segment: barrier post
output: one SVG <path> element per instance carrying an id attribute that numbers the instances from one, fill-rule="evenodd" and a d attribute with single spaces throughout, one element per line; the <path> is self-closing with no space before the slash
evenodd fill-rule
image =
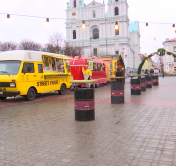
<path id="1" fill-rule="evenodd" d="M 141 82 L 140 78 L 133 79 L 132 77 L 131 82 L 131 95 L 141 95 Z"/>
<path id="2" fill-rule="evenodd" d="M 94 89 L 92 88 L 86 87 L 88 88 L 75 88 L 74 95 L 75 116 L 75 120 L 78 121 L 90 121 L 95 120 L 95 108 L 94 93 Z M 71 83 L 85 83 L 89 84 L 95 82 L 97 82 L 97 80 L 73 80 L 75 81 L 71 81 Z"/>
<path id="3" fill-rule="evenodd" d="M 124 82 L 126 77 L 110 77 L 111 81 L 111 104 L 120 104 L 124 103 Z M 117 78 L 118 80 L 120 82 L 117 82 Z"/>
<path id="4" fill-rule="evenodd" d="M 141 79 L 141 91 L 146 91 L 146 79 L 147 78 L 143 77 Z"/>
<path id="5" fill-rule="evenodd" d="M 148 76 L 150 75 L 146 76 L 146 88 L 152 88 L 152 76 Z"/>
<path id="6" fill-rule="evenodd" d="M 158 86 L 159 84 L 159 79 L 158 75 L 153 75 L 152 78 L 152 82 L 153 86 Z"/>

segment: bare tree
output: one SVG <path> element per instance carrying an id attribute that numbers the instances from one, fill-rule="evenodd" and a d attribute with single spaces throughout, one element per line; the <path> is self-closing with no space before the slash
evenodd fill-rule
<path id="1" fill-rule="evenodd" d="M 65 44 L 65 46 L 63 50 L 64 50 L 64 54 L 68 56 L 72 56 L 73 57 L 78 56 L 82 56 L 83 48 L 79 46 L 70 46 L 69 44 Z"/>
<path id="2" fill-rule="evenodd" d="M 29 40 L 25 39 L 21 41 L 19 45 L 19 49 L 22 50 L 28 50 L 41 51 L 43 48 L 41 44 L 39 43 L 37 43 L 31 40 Z"/>
<path id="3" fill-rule="evenodd" d="M 17 44 L 13 42 L 0 42 L 0 51 L 3 51 L 1 52 L 6 51 L 12 51 L 17 49 Z"/>
<path id="4" fill-rule="evenodd" d="M 60 53 L 64 44 L 64 39 L 62 35 L 63 34 L 61 34 L 57 32 L 58 33 L 53 34 L 55 35 L 50 36 L 48 40 L 50 42 L 47 43 L 45 47 L 46 47 L 45 50 L 49 52 L 56 53 Z"/>

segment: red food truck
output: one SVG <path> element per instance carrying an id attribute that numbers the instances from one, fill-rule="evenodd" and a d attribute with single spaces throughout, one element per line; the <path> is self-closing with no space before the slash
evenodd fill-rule
<path id="1" fill-rule="evenodd" d="M 92 79 L 96 79 L 97 81 L 97 82 L 91 84 L 95 85 L 95 87 L 97 87 L 101 84 L 105 84 L 107 83 L 106 72 L 106 64 L 110 63 L 108 62 L 106 62 L 100 59 L 89 58 L 83 57 L 79 57 L 77 56 L 73 58 L 76 60 L 71 60 L 70 63 L 70 65 L 72 77 L 73 80 L 79 80 Z M 76 84 L 80 86 L 87 85 L 83 83 L 82 83 Z"/>

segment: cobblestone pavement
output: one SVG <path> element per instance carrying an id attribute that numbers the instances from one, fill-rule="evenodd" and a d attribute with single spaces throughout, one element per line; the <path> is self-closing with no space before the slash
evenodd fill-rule
<path id="1" fill-rule="evenodd" d="M 38 95 L 36 100 L 31 102 L 26 102 L 24 97 L 10 98 L 5 101 L 0 101 L 0 166 L 176 166 L 176 88 L 176 77 L 167 77 L 165 78 L 160 78 L 160 85 L 144 92 L 139 96 L 131 96 L 129 83 L 125 83 L 125 104 L 116 105 L 110 103 L 110 85 L 95 89 L 95 106 L 96 120 L 88 122 L 79 122 L 74 120 L 74 108 L 73 91 L 69 90 L 64 96 L 53 93 Z"/>

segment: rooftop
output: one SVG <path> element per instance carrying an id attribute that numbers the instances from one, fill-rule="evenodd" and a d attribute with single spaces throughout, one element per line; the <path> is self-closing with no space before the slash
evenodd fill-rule
<path id="1" fill-rule="evenodd" d="M 167 40 L 164 42 L 176 42 L 176 38 L 172 38 L 174 39 Z"/>

